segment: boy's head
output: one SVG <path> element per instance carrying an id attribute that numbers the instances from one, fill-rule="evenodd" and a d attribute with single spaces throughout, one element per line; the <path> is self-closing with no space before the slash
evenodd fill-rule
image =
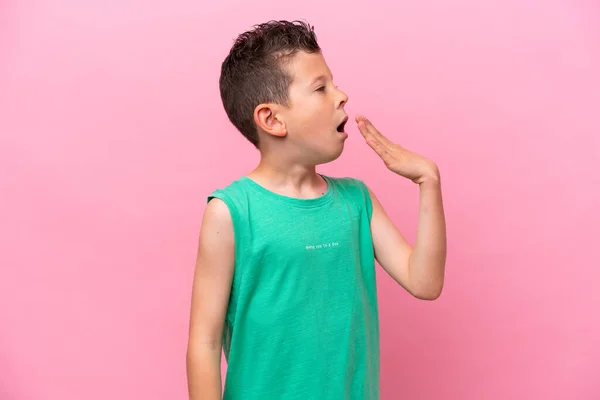
<path id="1" fill-rule="evenodd" d="M 334 86 L 332 75 L 324 59 L 312 27 L 302 22 L 273 21 L 257 25 L 253 30 L 244 33 L 239 36 L 222 65 L 220 84 L 221 96 L 225 110 L 231 122 L 250 142 L 263 151 L 277 150 L 287 152 L 286 156 L 293 157 L 303 162 L 318 164 L 333 160 L 341 154 L 346 135 L 343 129 L 347 117 L 343 107 L 348 100 L 347 95 Z"/>

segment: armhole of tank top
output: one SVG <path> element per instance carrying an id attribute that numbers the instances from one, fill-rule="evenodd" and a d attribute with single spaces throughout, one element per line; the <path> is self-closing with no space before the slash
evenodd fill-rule
<path id="1" fill-rule="evenodd" d="M 357 183 L 362 193 L 362 201 L 364 205 L 366 208 L 367 215 L 369 223 L 371 222 L 372 216 L 373 207 L 371 197 L 368 188 L 364 182 L 360 180 L 356 180 Z"/>

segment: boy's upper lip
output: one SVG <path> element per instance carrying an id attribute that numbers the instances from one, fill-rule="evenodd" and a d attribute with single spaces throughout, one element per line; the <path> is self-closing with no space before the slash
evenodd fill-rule
<path id="1" fill-rule="evenodd" d="M 345 115 L 345 116 L 342 120 L 338 126 L 342 124 L 347 122 L 349 119 L 348 115 Z"/>

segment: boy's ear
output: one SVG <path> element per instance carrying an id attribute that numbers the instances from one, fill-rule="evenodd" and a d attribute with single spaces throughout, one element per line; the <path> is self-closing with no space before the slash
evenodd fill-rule
<path id="1" fill-rule="evenodd" d="M 259 104 L 254 111 L 254 121 L 257 127 L 264 132 L 270 135 L 278 137 L 285 137 L 287 133 L 286 125 L 281 116 L 277 111 L 278 106 L 274 104 Z"/>

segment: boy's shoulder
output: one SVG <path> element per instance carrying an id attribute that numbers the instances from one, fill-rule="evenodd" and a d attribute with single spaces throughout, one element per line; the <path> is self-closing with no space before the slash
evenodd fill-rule
<path id="1" fill-rule="evenodd" d="M 215 189 L 211 196 L 216 193 L 227 193 L 246 192 L 257 186 L 255 185 L 251 179 L 244 176 L 242 176 L 225 184 Z M 327 182 L 333 184 L 334 186 L 352 189 L 352 188 L 369 191 L 368 190 L 366 183 L 361 179 L 349 176 L 336 176 L 320 174 Z"/>
<path id="2" fill-rule="evenodd" d="M 258 184 L 249 178 L 242 176 L 217 188 L 208 196 L 207 201 L 217 199 L 228 210 L 234 226 L 237 229 L 246 226 L 251 219 L 264 217 L 266 213 L 270 214 L 290 211 L 289 204 L 295 204 L 303 208 L 308 206 L 300 200 L 279 197 Z M 332 202 L 338 202 L 341 207 L 347 207 L 351 204 L 356 213 L 365 210 L 370 220 L 373 209 L 373 202 L 368 188 L 362 179 L 344 175 L 340 177 L 320 174 L 328 182 L 328 193 L 321 199 L 311 204 L 317 207 L 328 204 L 326 207 L 331 207 Z M 285 203 L 273 200 L 285 199 Z M 243 235 L 238 231 L 238 237 Z M 283 205 L 282 209 L 277 207 Z"/>
<path id="3" fill-rule="evenodd" d="M 346 176 L 342 177 L 333 177 L 322 175 L 329 182 L 334 186 L 341 190 L 353 195 L 361 197 L 365 196 L 370 197 L 369 193 L 369 189 L 364 181 L 358 178 Z"/>
<path id="4" fill-rule="evenodd" d="M 230 181 L 222 186 L 215 189 L 208 199 L 214 198 L 216 194 L 226 195 L 245 194 L 254 189 L 256 189 L 257 184 L 253 183 L 253 181 L 245 176 L 242 176 L 234 180 Z M 347 176 L 340 176 L 342 177 L 320 174 L 328 183 L 335 187 L 347 190 L 358 190 L 362 192 L 368 193 L 368 188 L 364 181 L 358 178 Z"/>
<path id="5" fill-rule="evenodd" d="M 326 175 L 320 175 L 325 178 L 339 185 L 349 187 L 365 188 L 366 186 L 363 180 L 354 177 L 348 176 L 337 177 Z"/>
<path id="6" fill-rule="evenodd" d="M 236 193 L 245 192 L 248 190 L 246 182 L 244 182 L 245 178 L 241 177 L 234 180 L 232 180 L 226 183 L 211 189 L 212 191 L 209 195 L 207 200 L 209 201 L 216 197 L 227 196 L 234 196 Z"/>
<path id="7" fill-rule="evenodd" d="M 228 205 L 230 209 L 237 208 L 239 211 L 247 209 L 250 203 L 257 199 L 256 194 L 267 194 L 267 189 L 264 188 L 249 178 L 242 176 L 213 190 L 207 198 L 207 203 L 214 199 L 219 199 Z M 322 178 L 326 180 L 330 192 L 340 194 L 349 199 L 370 206 L 371 200 L 370 192 L 365 182 L 361 179 L 349 176 L 335 176 L 320 174 Z M 272 192 L 267 195 L 272 196 Z"/>

